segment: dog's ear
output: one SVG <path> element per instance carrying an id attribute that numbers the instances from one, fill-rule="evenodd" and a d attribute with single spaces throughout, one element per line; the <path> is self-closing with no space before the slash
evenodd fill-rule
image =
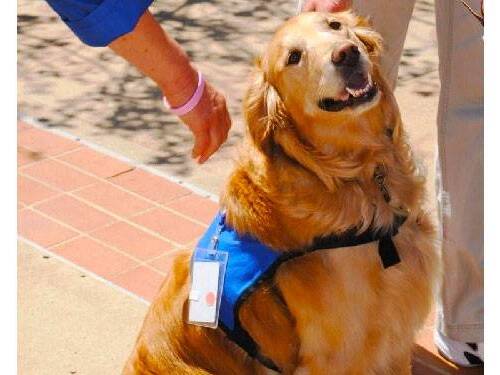
<path id="1" fill-rule="evenodd" d="M 374 58 L 378 58 L 382 52 L 383 44 L 381 35 L 375 31 L 371 28 L 370 21 L 366 18 L 357 15 L 356 21 L 356 25 L 354 28 L 354 32 L 357 37 L 365 46 L 370 56 Z"/>
<path id="2" fill-rule="evenodd" d="M 258 59 L 250 81 L 243 103 L 244 114 L 248 131 L 255 146 L 265 154 L 269 156 L 272 151 L 273 139 L 273 130 L 279 127 L 286 127 L 290 118 L 282 101 L 277 91 L 267 80 L 261 65 L 261 61 Z"/>

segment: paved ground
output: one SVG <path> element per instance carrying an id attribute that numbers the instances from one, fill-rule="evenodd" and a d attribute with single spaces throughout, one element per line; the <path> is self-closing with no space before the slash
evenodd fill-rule
<path id="1" fill-rule="evenodd" d="M 18 133 L 19 151 L 18 168 L 19 232 L 21 236 L 38 244 L 147 299 L 151 298 L 168 270 L 172 254 L 179 248 L 192 245 L 205 230 L 217 209 L 217 204 L 209 199 L 201 196 L 182 186 L 94 150 L 78 142 L 20 123 Z"/>
<path id="2" fill-rule="evenodd" d="M 192 245 L 207 226 L 217 208 L 215 203 L 201 194 L 125 161 L 110 156 L 91 145 L 56 134 L 52 131 L 20 122 L 18 126 L 18 225 L 21 244 L 19 251 L 19 310 L 20 348 L 19 361 L 22 374 L 72 374 L 118 373 L 122 363 L 133 342 L 145 310 L 145 303 L 152 299 L 170 268 L 172 257 L 179 248 Z M 431 315 L 418 340 L 414 362 L 414 374 L 456 373 L 456 369 L 438 358 L 432 343 L 433 319 Z M 130 300 L 129 294 L 139 297 Z"/>
<path id="3" fill-rule="evenodd" d="M 147 308 L 145 303 L 92 277 L 86 272 L 75 268 L 57 259 L 52 255 L 21 242 L 18 251 L 18 266 L 19 334 L 18 375 L 57 375 L 76 374 L 81 375 L 118 374 L 131 350 L 142 320 Z"/>
<path id="4" fill-rule="evenodd" d="M 156 0 L 153 12 L 169 32 L 181 42 L 197 65 L 227 96 L 234 125 L 228 142 L 216 156 L 200 168 L 196 166 L 188 158 L 191 142 L 189 133 L 162 108 L 159 92 L 150 82 L 106 49 L 85 47 L 73 37 L 42 0 L 19 0 L 18 36 L 19 110 L 21 117 L 37 119 L 46 129 L 19 124 L 19 229 L 22 240 L 19 249 L 19 361 L 21 374 L 117 374 L 133 340 L 146 308 L 138 299 L 150 300 L 169 267 L 171 256 L 179 247 L 192 245 L 217 207 L 205 195 L 190 189 L 193 185 L 217 194 L 229 170 L 234 147 L 242 135 L 240 103 L 251 62 L 277 25 L 294 12 L 294 0 L 258 1 L 230 0 Z M 397 97 L 417 157 L 428 172 L 429 209 L 434 210 L 433 169 L 436 130 L 435 123 L 438 90 L 437 61 L 432 0 L 418 0 L 410 28 L 401 65 Z M 414 364 L 414 374 L 424 375 L 462 373 L 437 357 L 431 340 L 432 318 L 419 339 Z M 157 175 L 163 172 L 182 178 L 183 186 Z M 120 158 L 111 157 L 85 142 L 116 153 Z M 74 140 L 54 135 L 54 130 L 67 132 Z M 124 290 L 139 297 L 132 299 Z"/>

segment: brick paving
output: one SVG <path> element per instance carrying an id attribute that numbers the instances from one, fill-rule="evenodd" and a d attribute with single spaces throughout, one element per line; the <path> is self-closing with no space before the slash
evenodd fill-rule
<path id="1" fill-rule="evenodd" d="M 215 202 L 180 185 L 90 148 L 77 141 L 60 136 L 50 131 L 19 122 L 18 127 L 18 168 L 19 232 L 20 236 L 37 244 L 85 269 L 126 289 L 147 300 L 151 300 L 168 270 L 176 250 L 194 243 L 204 231 L 217 209 Z M 195 215 L 198 208 L 201 215 Z"/>
<path id="2" fill-rule="evenodd" d="M 95 150 L 79 142 L 62 137 L 50 131 L 18 122 L 18 230 L 20 236 L 35 243 L 77 265 L 150 302 L 169 271 L 176 251 L 194 244 L 207 226 L 217 210 L 217 203 L 178 184 Z M 433 344 L 434 314 L 431 314 L 417 341 L 413 365 L 413 375 L 454 374 L 482 374 L 482 369 L 460 370 L 440 358 Z"/>

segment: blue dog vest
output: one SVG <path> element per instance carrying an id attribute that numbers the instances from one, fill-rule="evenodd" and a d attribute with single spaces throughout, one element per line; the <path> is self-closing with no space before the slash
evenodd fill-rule
<path id="1" fill-rule="evenodd" d="M 249 334 L 241 325 L 239 319 L 239 308 L 248 296 L 263 282 L 272 278 L 280 265 L 287 261 L 318 250 L 355 246 L 377 241 L 379 242 L 379 253 L 384 269 L 400 262 L 400 259 L 392 239 L 398 232 L 399 227 L 404 223 L 406 217 L 396 216 L 391 232 L 376 231 L 371 228 L 362 233 L 357 234 L 355 229 L 350 230 L 341 235 L 333 235 L 316 239 L 311 247 L 284 252 L 279 252 L 265 245 L 249 235 L 241 235 L 225 223 L 225 213 L 219 212 L 197 245 L 199 248 L 210 249 L 214 248 L 228 252 L 228 258 L 225 277 L 221 299 L 219 317 L 219 325 L 229 338 L 237 344 L 250 356 L 260 361 L 264 366 L 279 372 L 281 371 L 272 360 L 262 355 L 259 351 L 256 343 Z"/>

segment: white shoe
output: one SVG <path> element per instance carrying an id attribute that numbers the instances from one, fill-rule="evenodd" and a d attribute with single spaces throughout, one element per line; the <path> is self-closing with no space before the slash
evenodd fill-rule
<path id="1" fill-rule="evenodd" d="M 482 366 L 484 362 L 484 343 L 465 343 L 453 340 L 447 337 L 436 329 L 434 336 L 435 343 L 441 355 L 450 361 L 460 366 L 469 367 Z"/>

